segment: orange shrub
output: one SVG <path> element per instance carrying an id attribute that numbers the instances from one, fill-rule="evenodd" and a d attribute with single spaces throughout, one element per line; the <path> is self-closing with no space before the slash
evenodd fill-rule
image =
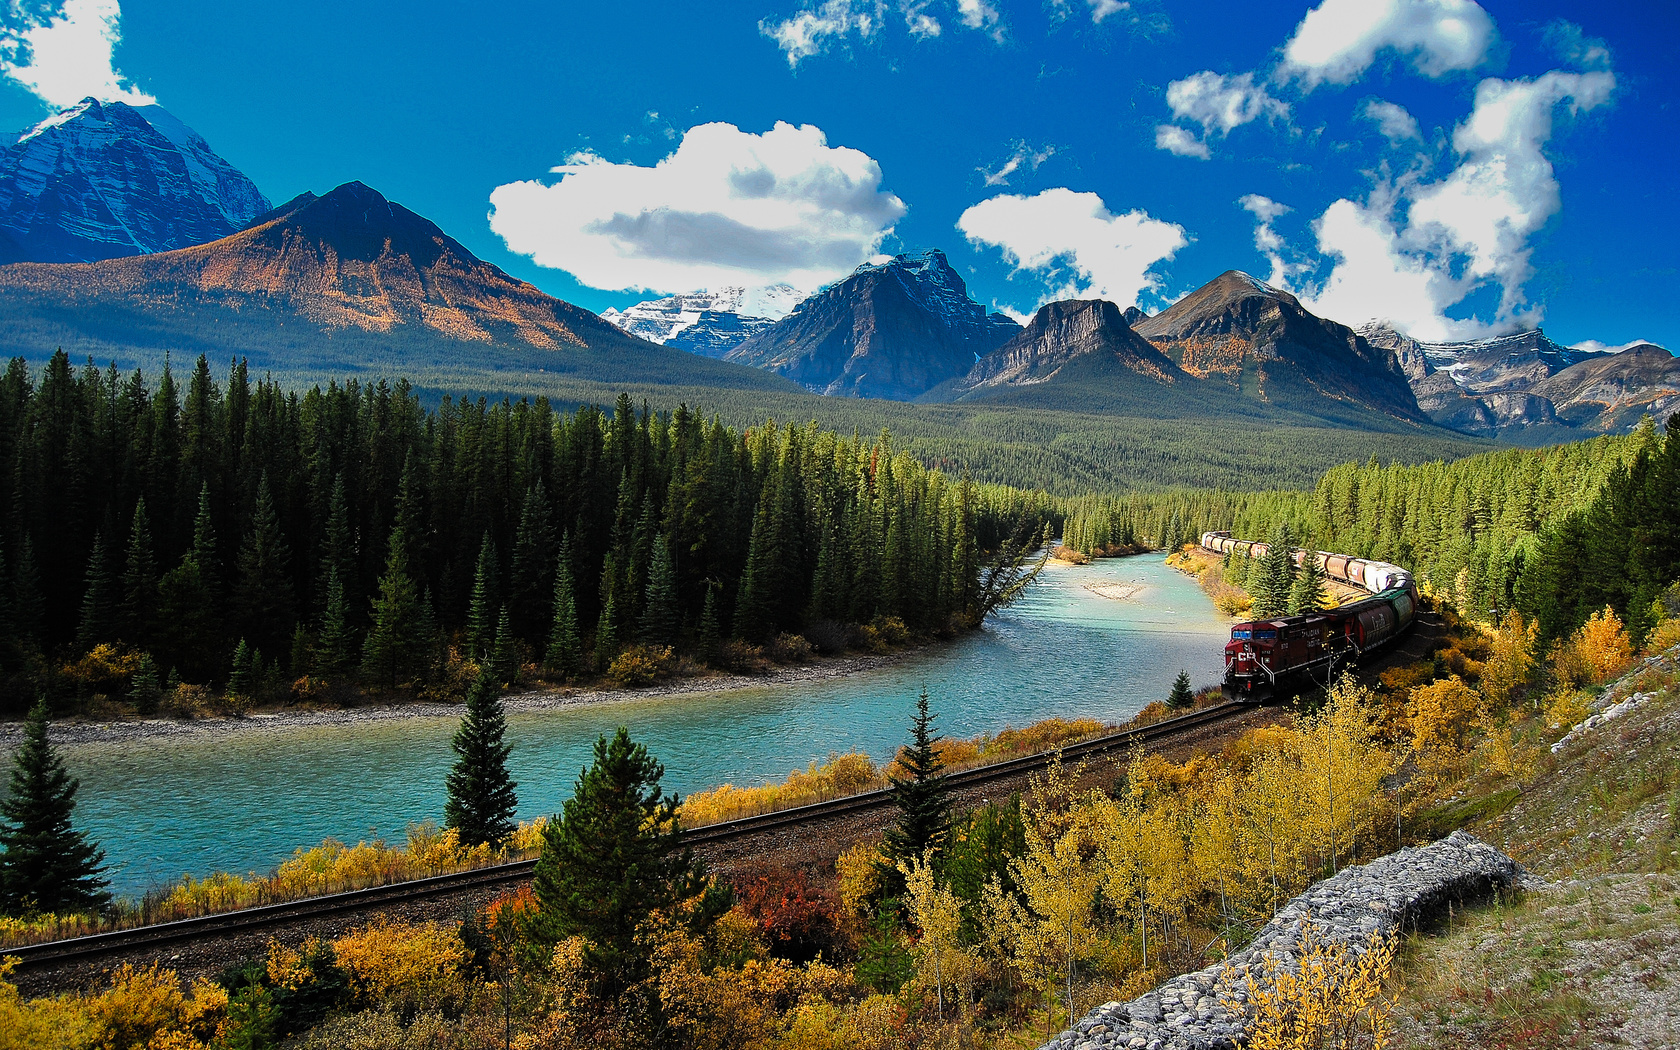
<path id="1" fill-rule="evenodd" d="M 1601 612 L 1593 614 L 1588 621 L 1571 639 L 1571 645 L 1576 648 L 1599 681 L 1604 680 L 1626 667 L 1632 658 L 1632 645 L 1622 623 L 1608 604 Z"/>

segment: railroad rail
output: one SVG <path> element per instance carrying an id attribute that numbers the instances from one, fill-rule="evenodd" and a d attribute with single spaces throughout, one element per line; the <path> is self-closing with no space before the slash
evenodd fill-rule
<path id="1" fill-rule="evenodd" d="M 0 954 L 19 958 L 19 970 L 87 962 L 108 956 L 155 949 L 204 937 L 253 932 L 294 923 L 461 892 L 522 882 L 530 879 L 536 860 L 527 859 L 442 875 L 156 924 L 1 950 Z M 945 781 L 953 788 L 960 789 L 1016 777 L 1046 767 L 1056 753 L 1069 762 L 1179 735 L 1254 710 L 1253 704 L 1227 702 L 1141 727 L 1124 730 L 1061 748 L 948 774 Z M 891 806 L 890 789 L 881 789 L 696 828 L 683 834 L 684 845 L 696 846 L 733 840 L 785 826 Z"/>

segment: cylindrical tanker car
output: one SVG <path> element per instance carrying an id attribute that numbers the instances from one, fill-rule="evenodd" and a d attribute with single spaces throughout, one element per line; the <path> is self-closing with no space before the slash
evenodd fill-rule
<path id="1" fill-rule="evenodd" d="M 1320 551 L 1295 550 L 1294 559 L 1298 566 L 1311 556 L 1327 577 L 1369 591 L 1370 597 L 1319 613 L 1251 621 L 1234 625 L 1225 652 L 1226 676 L 1223 691 L 1228 698 L 1260 701 L 1272 695 L 1281 681 L 1378 648 L 1392 641 L 1413 624 L 1418 594 L 1410 572 L 1391 564 Z M 1260 558 L 1268 552 L 1268 544 L 1235 539 L 1227 532 L 1208 532 L 1201 537 L 1201 546 L 1210 552 Z"/>

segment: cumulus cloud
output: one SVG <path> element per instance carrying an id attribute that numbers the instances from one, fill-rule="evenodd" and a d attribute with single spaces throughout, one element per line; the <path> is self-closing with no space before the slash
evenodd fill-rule
<path id="1" fill-rule="evenodd" d="M 1314 225 L 1319 251 L 1335 261 L 1322 286 L 1302 296 L 1315 311 L 1353 325 L 1369 319 L 1389 320 L 1416 337 L 1430 339 L 1468 338 L 1539 322 L 1540 309 L 1527 304 L 1522 289 L 1532 273 L 1530 239 L 1562 207 L 1558 182 L 1542 148 L 1553 135 L 1555 110 L 1564 105 L 1573 113 L 1606 105 L 1615 89 L 1614 74 L 1604 71 L 1584 73 L 1553 71 L 1528 80 L 1485 79 L 1478 87 L 1472 112 L 1453 132 L 1458 164 L 1445 178 L 1430 183 L 1414 177 L 1380 185 L 1366 204 L 1336 200 Z M 1500 290 L 1499 304 L 1492 322 L 1451 319 L 1445 312 L 1475 290 L 1495 284 Z"/>
<path id="2" fill-rule="evenodd" d="M 873 255 L 907 209 L 898 197 L 883 189 L 880 164 L 859 150 L 829 146 L 820 128 L 779 123 L 771 131 L 753 135 L 724 122 L 691 127 L 674 153 L 650 167 L 612 162 L 590 152 L 575 154 L 555 170 L 558 182 L 522 181 L 498 187 L 491 195 L 490 226 L 514 252 L 531 257 L 539 265 L 566 270 L 587 286 L 605 289 L 641 289 L 670 293 L 735 284 L 766 285 L 780 282 L 813 289 L 842 276 Z"/>
<path id="3" fill-rule="evenodd" d="M 114 67 L 114 48 L 120 40 L 120 7 L 117 0 L 66 0 L 56 14 L 32 15 L 14 0 L 6 26 L 0 26 L 0 72 L 57 109 L 67 108 L 90 96 L 106 102 L 122 102 L 137 106 L 156 104 L 155 98 L 137 88 Z"/>
<path id="4" fill-rule="evenodd" d="M 1422 134 L 1418 122 L 1404 107 L 1388 101 L 1373 99 L 1367 101 L 1361 111 L 1362 116 L 1376 123 L 1379 131 L 1393 146 L 1408 141 L 1422 141 Z"/>
<path id="5" fill-rule="evenodd" d="M 1043 301 L 1092 296 L 1113 301 L 1122 308 L 1137 305 L 1142 292 L 1159 293 L 1162 279 L 1149 271 L 1158 263 L 1170 258 L 1188 242 L 1183 227 L 1153 218 L 1141 210 L 1114 215 L 1097 194 L 1054 187 L 1033 196 L 1002 194 L 969 207 L 960 217 L 956 226 L 972 244 L 998 248 L 1017 273 L 1031 272 L 1050 288 Z"/>
<path id="6" fill-rule="evenodd" d="M 1358 79 L 1384 50 L 1391 50 L 1408 59 L 1417 70 L 1430 78 L 1477 67 L 1486 55 L 1496 33 L 1490 15 L 1472 0 L 1326 0 L 1306 15 L 1285 46 L 1280 76 L 1300 78 L 1309 89 L 1325 82 L 1345 85 Z"/>
<path id="7" fill-rule="evenodd" d="M 1211 155 L 1209 146 L 1187 129 L 1176 125 L 1164 124 L 1156 126 L 1156 148 L 1170 152 L 1176 155 L 1208 160 Z"/>
<path id="8" fill-rule="evenodd" d="M 997 7 L 986 0 L 957 0 L 958 17 L 962 24 L 968 28 L 985 32 L 999 42 L 1003 40 L 1006 34 L 1001 14 Z"/>
<path id="9" fill-rule="evenodd" d="M 1253 73 L 1226 75 L 1203 71 L 1169 84 L 1165 97 L 1176 120 L 1200 123 L 1203 135 L 1199 138 L 1181 126 L 1161 125 L 1157 127 L 1156 147 L 1180 155 L 1206 159 L 1209 155 L 1208 138 L 1227 135 L 1236 128 L 1262 118 L 1272 120 L 1289 118 L 1289 107 L 1269 93 L 1264 83 L 1256 83 Z"/>
<path id="10" fill-rule="evenodd" d="M 772 39 L 785 54 L 790 67 L 795 69 L 802 60 L 827 51 L 829 47 L 853 34 L 864 40 L 870 39 L 879 31 L 885 12 L 884 4 L 861 2 L 854 0 L 826 0 L 820 6 L 804 10 L 783 21 L 760 20 L 759 25 L 760 33 Z M 937 22 L 932 33 L 937 36 Z"/>
<path id="11" fill-rule="evenodd" d="M 1087 4 L 1090 10 L 1091 19 L 1094 24 L 1100 24 L 1103 20 L 1112 15 L 1130 8 L 1131 4 L 1125 0 L 1087 0 Z"/>
<path id="12" fill-rule="evenodd" d="M 1028 166 L 1032 171 L 1036 171 L 1057 152 L 1056 146 L 1046 146 L 1041 149 L 1035 149 L 1023 141 L 1018 141 L 1010 157 L 996 171 L 988 171 L 984 168 L 978 169 L 984 178 L 984 184 L 989 187 L 1008 184 L 1009 178 L 1024 165 Z"/>
<path id="13" fill-rule="evenodd" d="M 1634 347 L 1644 345 L 1659 345 L 1650 340 L 1636 339 L 1622 344 L 1607 344 L 1597 340 L 1588 340 L 1573 344 L 1572 348 L 1592 352 L 1619 353 Z"/>
<path id="14" fill-rule="evenodd" d="M 1278 287 L 1287 287 L 1291 274 L 1299 268 L 1286 263 L 1283 257 L 1285 242 L 1273 225 L 1275 219 L 1291 211 L 1290 207 L 1259 194 L 1250 193 L 1237 200 L 1237 204 L 1256 218 L 1255 246 L 1268 260 L 1270 267 L 1268 283 Z"/>

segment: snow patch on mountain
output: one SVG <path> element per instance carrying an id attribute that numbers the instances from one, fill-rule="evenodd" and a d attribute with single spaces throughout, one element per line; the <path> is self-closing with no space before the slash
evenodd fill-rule
<path id="1" fill-rule="evenodd" d="M 733 286 L 645 301 L 620 310 L 609 309 L 600 316 L 622 330 L 649 341 L 717 358 L 750 336 L 765 329 L 792 312 L 807 294 L 784 283 L 771 286 L 751 288 Z"/>

